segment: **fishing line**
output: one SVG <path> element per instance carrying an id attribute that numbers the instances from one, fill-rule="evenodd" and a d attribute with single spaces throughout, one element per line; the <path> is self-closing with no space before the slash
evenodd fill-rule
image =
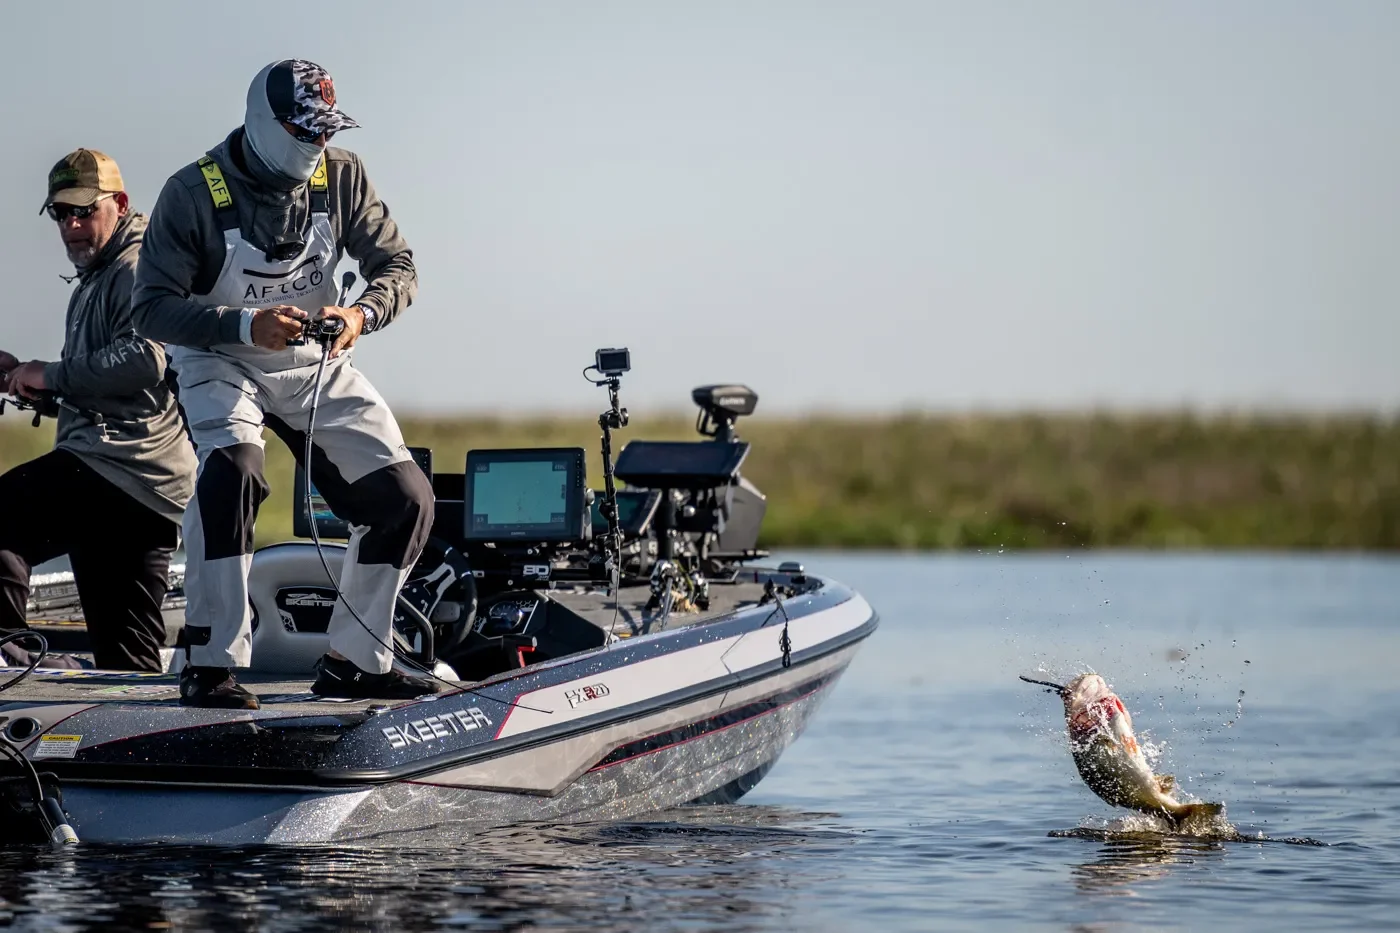
<path id="1" fill-rule="evenodd" d="M 311 459 L 313 450 L 314 428 L 325 367 L 330 354 L 332 342 L 323 340 L 321 353 L 314 382 L 311 407 L 308 421 L 303 462 L 306 511 L 312 539 L 319 558 L 338 598 L 355 620 L 378 644 L 411 668 L 450 688 L 481 698 L 553 716 L 553 711 L 540 709 L 516 702 L 487 695 L 442 678 L 413 659 L 403 654 L 382 639 L 370 628 L 344 594 L 322 548 L 312 507 Z M 354 273 L 347 271 L 343 277 L 340 304 L 342 308 L 354 279 Z"/>

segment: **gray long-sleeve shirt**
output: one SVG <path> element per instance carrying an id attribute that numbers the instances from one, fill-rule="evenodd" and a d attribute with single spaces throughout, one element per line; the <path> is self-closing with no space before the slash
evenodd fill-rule
<path id="1" fill-rule="evenodd" d="M 196 460 L 170 389 L 165 382 L 166 357 L 162 345 L 137 335 L 132 326 L 131 301 L 134 276 L 147 219 L 134 213 L 124 218 L 98 257 L 81 272 L 67 309 L 64 344 L 59 360 L 48 364 L 43 371 L 48 388 L 75 406 L 102 414 L 106 423 L 100 426 L 88 417 L 63 409 L 59 411 L 55 447 L 73 453 L 92 469 L 144 505 L 178 523 L 193 491 Z"/>
<path id="2" fill-rule="evenodd" d="M 196 161 L 179 170 L 166 183 L 151 214 L 135 282 L 131 313 L 138 333 L 169 344 L 199 348 L 240 343 L 241 308 L 204 305 L 190 296 L 210 293 L 225 261 L 225 242 L 206 181 Z M 381 329 L 407 308 L 416 294 L 417 277 L 410 249 L 367 177 L 358 155 L 343 149 L 327 148 L 329 219 L 339 248 L 358 262 L 367 290 L 356 300 L 376 310 Z M 265 250 L 291 233 L 305 231 L 310 213 L 309 185 L 284 188 L 245 143 L 241 127 L 207 154 L 218 163 L 238 214 L 241 234 L 248 243 Z"/>

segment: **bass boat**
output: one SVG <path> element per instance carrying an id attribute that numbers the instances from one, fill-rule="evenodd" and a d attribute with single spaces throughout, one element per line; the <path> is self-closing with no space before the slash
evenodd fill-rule
<path id="1" fill-rule="evenodd" d="M 26 667 L 0 670 L 0 841 L 267 845 L 381 840 L 393 845 L 459 841 L 476 829 L 509 823 L 612 820 L 686 804 L 731 803 L 753 788 L 803 730 L 878 621 L 874 609 L 853 589 L 792 562 L 771 566 L 757 546 L 767 498 L 740 471 L 749 451 L 734 422 L 754 410 L 758 396 L 742 384 L 695 388 L 700 439 L 689 442 L 632 440 L 612 460 L 613 433 L 629 423 L 617 393 L 631 359 L 626 350 L 599 350 L 591 381 L 608 389 L 609 407 L 600 417 L 603 489 L 589 488 L 582 447 L 471 450 L 459 472 L 435 470 L 430 450 L 412 451 L 436 492 L 434 534 L 399 596 L 393 635 L 398 664 L 445 680 L 440 694 L 402 701 L 322 699 L 309 691 L 313 663 L 324 651 L 347 529 L 298 470 L 294 540 L 260 548 L 249 578 L 254 617 L 252 666 L 238 678 L 261 699 L 256 711 L 198 710 L 178 703 L 184 597 L 177 566 L 166 602 L 168 671 L 148 674 L 46 665 L 43 647 Z M 82 649 L 81 613 L 69 573 L 35 576 L 30 621 L 52 651 Z"/>

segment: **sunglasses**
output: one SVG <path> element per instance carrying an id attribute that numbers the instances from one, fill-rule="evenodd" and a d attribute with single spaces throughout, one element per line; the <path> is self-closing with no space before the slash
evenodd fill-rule
<path id="1" fill-rule="evenodd" d="M 108 193 L 99 196 L 91 205 L 50 204 L 46 206 L 46 212 L 56 222 L 63 222 L 70 216 L 80 219 L 85 219 L 91 216 L 96 210 L 101 201 L 115 196 L 115 193 Z"/>
<path id="2" fill-rule="evenodd" d="M 335 131 L 317 131 L 309 130 L 289 121 L 282 121 L 282 124 L 294 138 L 303 143 L 317 143 L 324 135 L 327 141 L 333 136 Z"/>

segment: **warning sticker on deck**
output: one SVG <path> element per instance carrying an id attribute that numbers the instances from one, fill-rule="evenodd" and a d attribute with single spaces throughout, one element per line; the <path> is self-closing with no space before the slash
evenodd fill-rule
<path id="1" fill-rule="evenodd" d="M 32 757 L 36 759 L 45 758 L 74 758 L 83 737 L 83 735 L 55 735 L 51 734 L 41 736 Z"/>

